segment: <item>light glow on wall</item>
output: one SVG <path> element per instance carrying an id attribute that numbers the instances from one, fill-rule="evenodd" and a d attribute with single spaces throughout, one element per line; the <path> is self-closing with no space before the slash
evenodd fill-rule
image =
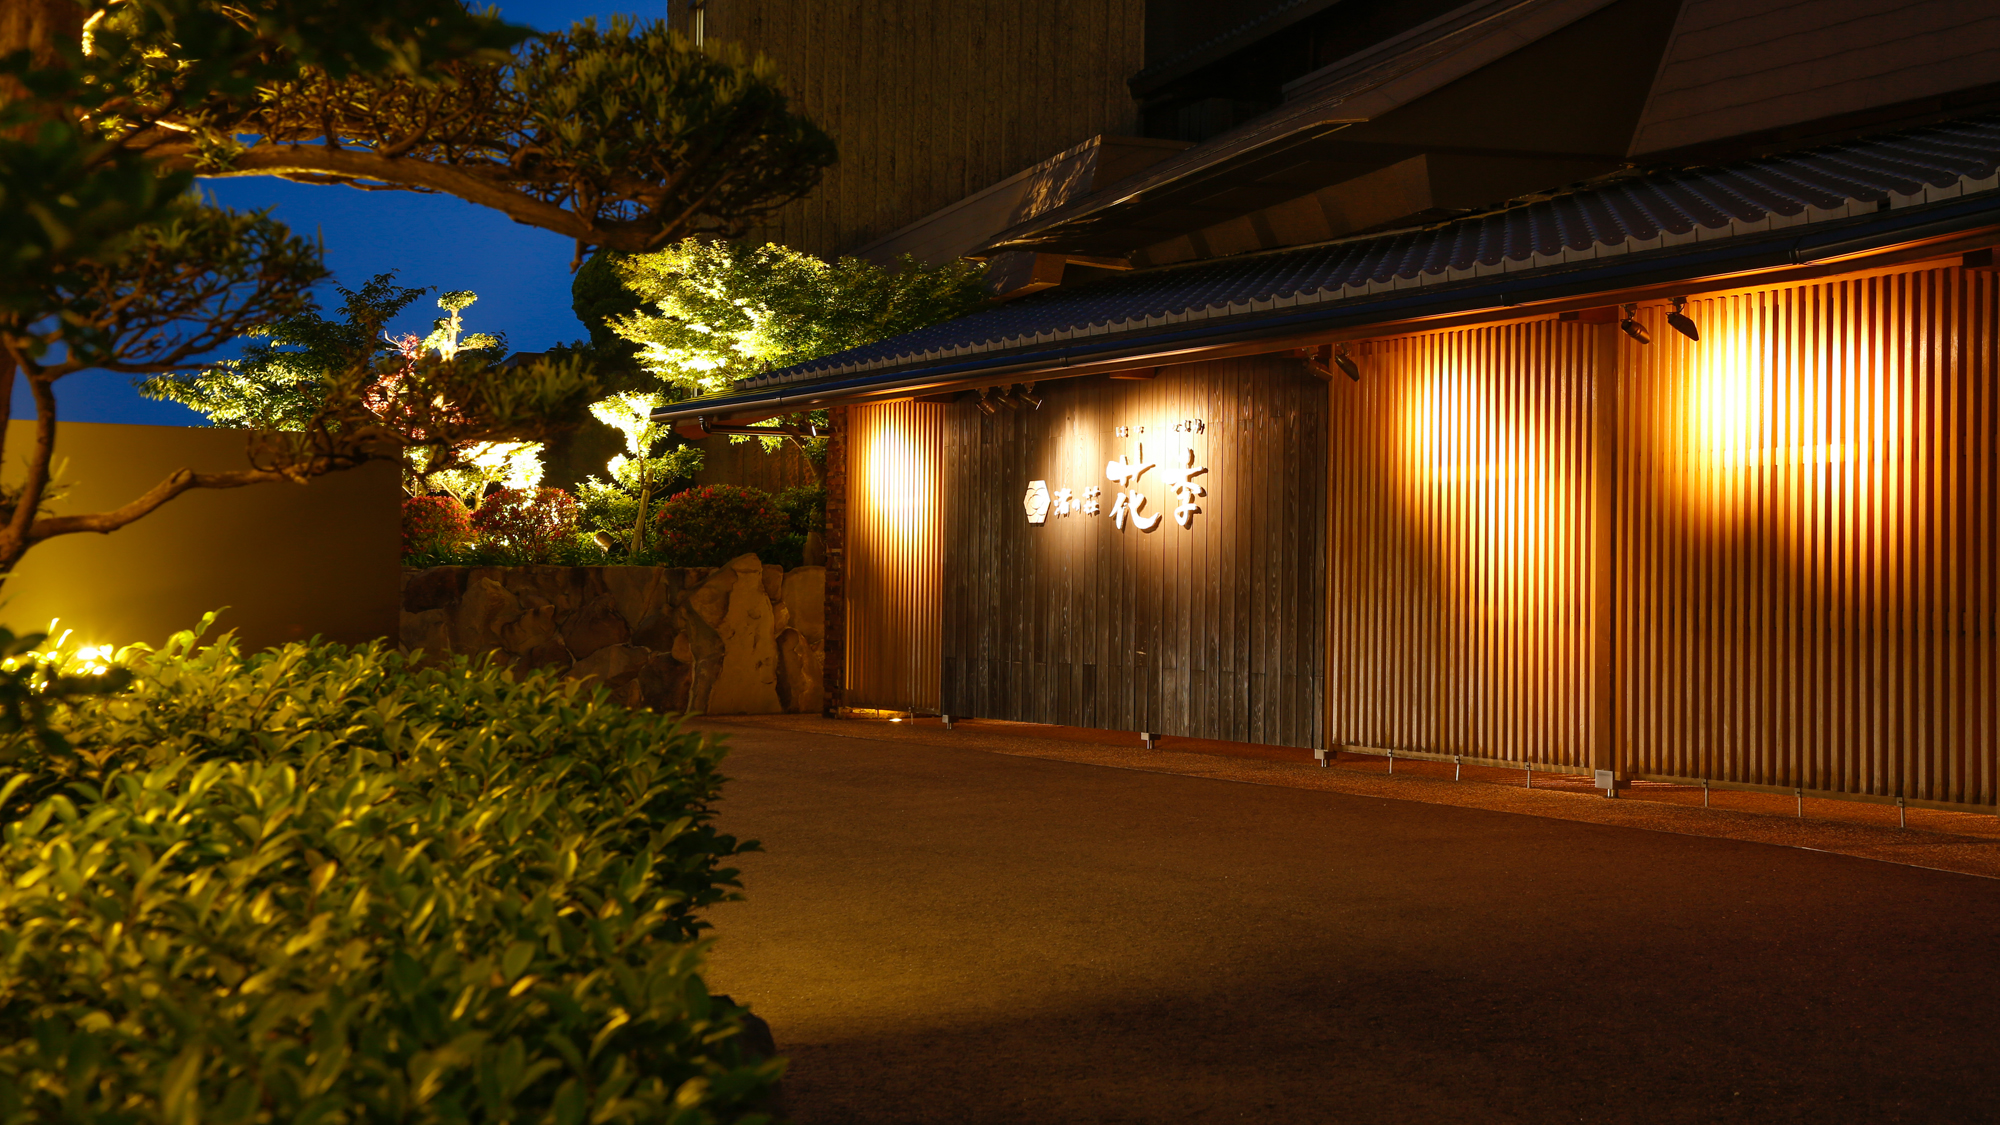
<path id="1" fill-rule="evenodd" d="M 851 706 L 910 712 L 936 711 L 941 647 L 942 546 L 938 528 L 943 494 L 943 405 L 906 402 L 851 408 L 849 415 L 847 551 L 846 559 L 847 633 L 846 703 Z"/>
<path id="2" fill-rule="evenodd" d="M 1769 500 L 1811 507 L 1842 506 L 1848 515 L 1876 514 L 1893 493 L 1891 482 L 1905 449 L 1904 380 L 1878 342 L 1854 338 L 1841 319 L 1823 319 L 1826 308 L 1796 301 L 1796 291 L 1774 290 L 1694 301 L 1688 311 L 1703 325 L 1704 342 L 1694 344 L 1673 333 L 1656 332 L 1650 353 L 1638 356 L 1640 379 L 1668 384 L 1667 409 L 1659 418 L 1661 448 L 1674 451 L 1684 501 L 1710 519 L 1733 523 Z M 1664 310 L 1650 309 L 1646 318 L 1661 319 Z"/>
<path id="3" fill-rule="evenodd" d="M 1407 382 L 1399 414 L 1406 504 L 1430 530 L 1434 540 L 1467 587 L 1485 591 L 1475 602 L 1493 612 L 1518 612 L 1542 601 L 1555 571 L 1567 571 L 1567 554 L 1556 542 L 1568 528 L 1568 511 L 1551 493 L 1561 472 L 1548 454 L 1549 444 L 1540 428 L 1547 420 L 1518 400 L 1503 373 L 1479 367 L 1476 358 L 1450 354 L 1455 338 L 1409 341 L 1409 348 L 1435 351 L 1428 359 L 1411 365 L 1421 374 Z"/>

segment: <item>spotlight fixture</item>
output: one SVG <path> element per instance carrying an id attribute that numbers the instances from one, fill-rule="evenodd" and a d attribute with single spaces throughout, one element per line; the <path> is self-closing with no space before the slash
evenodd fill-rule
<path id="1" fill-rule="evenodd" d="M 612 549 L 616 541 L 610 534 L 604 531 L 599 531 L 593 536 L 593 540 L 598 547 L 608 555 Z"/>
<path id="2" fill-rule="evenodd" d="M 1692 341 L 1698 342 L 1700 338 L 1698 326 L 1686 313 L 1687 297 L 1673 297 L 1673 309 L 1666 318 L 1669 325 Z"/>
<path id="3" fill-rule="evenodd" d="M 1644 327 L 1635 320 L 1636 304 L 1626 304 L 1622 307 L 1623 317 L 1619 323 L 1620 330 L 1641 344 L 1650 344 L 1650 338 Z"/>
<path id="4" fill-rule="evenodd" d="M 1034 409 L 1039 410 L 1044 402 L 1043 398 L 1033 393 L 1033 383 L 1018 387 L 1012 391 L 1013 397 L 1025 403 Z"/>
<path id="5" fill-rule="evenodd" d="M 980 412 L 989 417 L 997 415 L 997 409 L 988 396 L 989 388 L 984 388 L 979 391 L 975 404 Z"/>
<path id="6" fill-rule="evenodd" d="M 1333 353 L 1333 360 L 1335 364 L 1350 380 L 1358 382 L 1360 378 L 1360 370 L 1357 363 L 1348 352 L 1347 345 L 1343 343 L 1335 346 Z"/>

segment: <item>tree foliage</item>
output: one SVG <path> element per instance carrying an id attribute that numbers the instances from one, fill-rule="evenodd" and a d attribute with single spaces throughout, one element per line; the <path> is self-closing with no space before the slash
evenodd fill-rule
<path id="1" fill-rule="evenodd" d="M 591 245 L 644 251 L 699 232 L 730 234 L 807 190 L 832 158 L 831 141 L 789 106 L 768 65 L 719 47 L 697 48 L 657 25 L 585 25 L 544 37 L 448 0 L 12 0 L 0 28 L 0 408 L 9 408 L 16 372 L 25 376 L 38 418 L 24 485 L 0 501 L 0 574 L 49 536 L 122 527 L 187 489 L 303 479 L 418 447 L 440 450 L 488 442 L 536 440 L 577 420 L 597 389 L 584 356 L 557 357 L 494 379 L 491 364 L 470 356 L 357 354 L 309 392 L 269 365 L 265 414 L 251 443 L 250 469 L 205 475 L 182 470 L 116 511 L 53 518 L 44 511 L 56 438 L 55 381 L 88 366 L 142 375 L 195 372 L 204 353 L 258 326 L 290 324 L 310 310 L 305 294 L 324 276 L 317 249 L 267 217 L 214 208 L 185 194 L 193 176 L 276 175 L 302 182 L 450 193 Z"/>
<path id="2" fill-rule="evenodd" d="M 430 290 L 396 284 L 394 271 L 375 275 L 357 289 L 335 286 L 342 299 L 339 319 L 327 319 L 315 305 L 273 323 L 252 326 L 243 334 L 251 341 L 240 356 L 194 372 L 156 376 L 138 383 L 142 394 L 152 399 L 175 402 L 201 413 L 215 426 L 266 429 L 301 429 L 324 403 L 326 379 L 356 363 L 369 363 L 398 351 L 397 343 L 384 332 L 386 323 Z"/>
<path id="3" fill-rule="evenodd" d="M 870 343 L 970 312 L 984 300 L 982 265 L 960 261 L 932 267 L 905 255 L 893 269 L 850 257 L 831 263 L 777 244 L 756 246 L 689 239 L 661 251 L 624 258 L 618 264 L 628 288 L 651 308 L 611 320 L 612 330 L 639 345 L 641 362 L 681 398 L 728 389 L 734 381 Z"/>

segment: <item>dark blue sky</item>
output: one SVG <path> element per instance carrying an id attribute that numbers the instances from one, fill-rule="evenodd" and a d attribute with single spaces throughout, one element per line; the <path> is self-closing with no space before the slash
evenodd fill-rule
<path id="1" fill-rule="evenodd" d="M 473 290 L 481 298 L 465 315 L 470 331 L 506 331 L 512 348 L 533 351 L 585 335 L 569 309 L 569 267 L 574 243 L 554 233 L 513 223 L 495 212 L 445 196 L 294 184 L 263 176 L 200 181 L 220 204 L 242 210 L 272 208 L 274 216 L 301 234 L 323 236 L 328 266 L 338 283 L 353 288 L 377 272 L 394 269 L 404 285 Z M 204 425 L 202 417 L 177 405 L 143 399 L 132 387 L 130 376 L 86 370 L 56 384 L 59 418 L 71 421 Z M 503 17 L 549 31 L 591 15 L 605 21 L 615 11 L 655 20 L 666 15 L 666 2 L 601 4 L 580 0 L 524 0 L 500 5 Z M 439 310 L 428 300 L 412 306 L 392 328 L 425 332 Z M 26 387 L 18 384 L 13 400 L 16 417 L 34 415 Z M 339 297 L 328 289 L 321 294 L 322 308 L 336 309 Z"/>

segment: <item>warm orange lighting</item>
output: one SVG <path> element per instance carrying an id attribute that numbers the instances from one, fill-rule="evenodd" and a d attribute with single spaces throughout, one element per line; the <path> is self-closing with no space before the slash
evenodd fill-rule
<path id="1" fill-rule="evenodd" d="M 1674 471 L 1691 506 L 1717 519 L 1742 518 L 1759 503 L 1778 500 L 1809 507 L 1838 503 L 1855 515 L 1876 507 L 1885 497 L 1887 480 L 1900 460 L 1904 436 L 1902 385 L 1886 355 L 1847 335 L 1838 324 L 1812 323 L 1813 308 L 1799 308 L 1784 290 L 1695 301 L 1692 314 L 1709 330 L 1701 344 L 1664 333 L 1655 353 L 1641 357 L 1641 378 L 1670 389 L 1660 423 L 1661 448 L 1678 462 Z"/>
<path id="2" fill-rule="evenodd" d="M 1417 377 L 1406 382 L 1400 412 L 1406 498 L 1411 511 L 1428 528 L 1465 585 L 1485 591 L 1478 604 L 1521 608 L 1544 601 L 1558 575 L 1568 571 L 1565 533 L 1570 515 L 1568 507 L 1555 501 L 1559 470 L 1547 451 L 1551 444 L 1538 428 L 1542 422 L 1535 414 L 1494 398 L 1503 385 L 1500 376 L 1452 354 L 1446 339 L 1417 340 L 1405 346 L 1433 353 L 1410 364 Z"/>
<path id="3" fill-rule="evenodd" d="M 897 403 L 855 408 L 850 411 L 847 540 L 847 696 L 849 705 L 906 712 L 936 708 L 941 637 L 943 449 L 943 407 L 935 404 Z"/>

